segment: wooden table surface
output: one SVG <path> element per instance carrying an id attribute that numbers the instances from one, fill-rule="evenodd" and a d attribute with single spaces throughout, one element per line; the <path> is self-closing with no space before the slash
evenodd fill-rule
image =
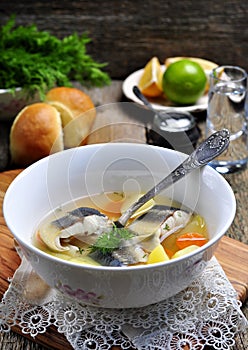
<path id="1" fill-rule="evenodd" d="M 146 130 L 144 123 L 149 122 L 149 117 L 145 110 L 142 119 L 138 118 L 132 106 L 127 103 L 123 104 L 124 108 L 118 108 L 118 112 L 114 105 L 110 106 L 111 114 L 99 107 L 99 111 L 93 132 L 89 138 L 88 143 L 118 141 L 119 142 L 129 141 L 142 143 L 146 143 Z M 235 219 L 227 234 L 230 237 L 246 244 L 248 243 L 248 203 L 247 199 L 248 195 L 248 169 L 242 172 L 230 175 L 226 175 L 225 177 L 232 187 L 237 201 L 237 211 Z M 91 96 L 96 106 L 105 105 L 114 102 L 127 102 L 122 93 L 122 81 L 113 81 L 111 86 L 99 89 L 86 90 Z M 8 333 L 0 333 L 0 350 L 45 350 L 46 348 L 14 332 Z M 248 350 L 248 337 L 247 332 L 242 334 L 237 335 L 234 349 L 239 350 Z M 6 143 L 4 146 L 3 141 L 7 139 L 6 132 L 9 126 L 4 123 L 2 129 L 0 121 L 0 149 L 1 159 L 5 160 L 1 151 L 6 149 Z M 202 113 L 195 116 L 199 126 L 203 131 L 204 123 L 204 116 Z M 242 310 L 246 317 L 248 317 L 248 304 L 247 300 L 243 303 Z"/>
<path id="2" fill-rule="evenodd" d="M 76 1 L 66 0 L 43 1 L 39 0 L 24 0 L 20 1 L 12 0 L 0 0 L 0 25 L 4 25 L 14 12 L 18 24 L 24 25 L 36 24 L 40 30 L 45 30 L 61 38 L 74 33 L 80 34 L 87 32 L 92 40 L 87 47 L 87 51 L 100 62 L 107 62 L 106 70 L 116 79 L 123 79 L 132 72 L 144 66 L 150 56 L 154 55 L 158 56 L 161 62 L 167 57 L 187 55 L 193 57 L 203 57 L 221 64 L 228 63 L 241 66 L 248 70 L 248 52 L 247 29 L 248 6 L 244 0 L 209 1 L 203 0 L 194 1 L 190 0 L 179 1 L 149 0 L 124 0 L 120 1 L 112 0 L 89 1 L 85 0 Z"/>

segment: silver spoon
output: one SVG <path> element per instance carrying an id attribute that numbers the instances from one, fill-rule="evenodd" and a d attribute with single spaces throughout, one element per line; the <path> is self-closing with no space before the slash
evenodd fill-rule
<path id="1" fill-rule="evenodd" d="M 176 182 L 192 171 L 201 167 L 205 165 L 218 156 L 225 150 L 226 150 L 229 144 L 230 136 L 229 132 L 226 128 L 222 130 L 218 131 L 211 135 L 198 146 L 182 163 L 167 176 L 157 184 L 145 194 L 137 201 L 128 208 L 115 223 L 116 227 L 124 227 L 132 215 L 142 206 L 151 199 L 160 193 L 160 192 Z"/>
<path id="2" fill-rule="evenodd" d="M 165 125 L 169 125 L 168 124 L 166 121 L 166 119 L 173 119 L 170 115 L 164 112 L 160 112 L 159 110 L 155 110 L 152 105 L 141 92 L 139 88 L 135 85 L 133 88 L 133 92 L 136 96 L 138 98 L 142 101 L 144 105 L 156 115 L 160 117 L 161 121 L 162 119 Z"/>

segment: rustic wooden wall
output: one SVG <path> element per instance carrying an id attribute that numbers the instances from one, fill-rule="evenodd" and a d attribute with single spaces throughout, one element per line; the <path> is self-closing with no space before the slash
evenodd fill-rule
<path id="1" fill-rule="evenodd" d="M 96 59 L 101 62 L 109 62 L 107 70 L 113 78 L 118 78 L 122 79 L 138 68 L 142 67 L 152 56 L 157 55 L 162 63 L 165 57 L 179 55 L 187 55 L 203 57 L 220 63 L 236 64 L 248 69 L 248 28 L 247 24 L 248 16 L 248 2 L 243 0 L 209 0 L 176 0 L 172 1 L 160 0 L 94 0 L 90 1 L 82 0 L 57 0 L 53 1 L 41 0 L 0 0 L 0 25 L 4 24 L 11 14 L 15 13 L 17 23 L 22 25 L 34 23 L 42 30 L 46 30 L 61 37 L 68 35 L 76 31 L 80 34 L 86 30 L 93 41 L 88 46 L 88 52 Z"/>

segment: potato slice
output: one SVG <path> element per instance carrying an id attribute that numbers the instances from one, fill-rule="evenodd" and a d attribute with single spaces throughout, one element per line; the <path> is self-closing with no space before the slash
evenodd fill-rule
<path id="1" fill-rule="evenodd" d="M 170 260 L 164 249 L 162 245 L 161 244 L 152 250 L 152 251 L 149 255 L 147 263 L 150 264 L 162 262 Z"/>

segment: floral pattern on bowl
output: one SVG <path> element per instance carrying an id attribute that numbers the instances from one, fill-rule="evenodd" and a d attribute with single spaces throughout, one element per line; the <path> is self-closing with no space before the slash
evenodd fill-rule
<path id="1" fill-rule="evenodd" d="M 61 282 L 57 282 L 56 284 L 56 288 L 62 292 L 70 297 L 75 298 L 80 301 L 84 302 L 88 304 L 89 303 L 92 305 L 99 305 L 100 300 L 104 297 L 102 296 L 98 296 L 93 292 L 88 292 L 80 288 L 74 290 L 68 285 L 64 284 L 64 286 Z"/>

